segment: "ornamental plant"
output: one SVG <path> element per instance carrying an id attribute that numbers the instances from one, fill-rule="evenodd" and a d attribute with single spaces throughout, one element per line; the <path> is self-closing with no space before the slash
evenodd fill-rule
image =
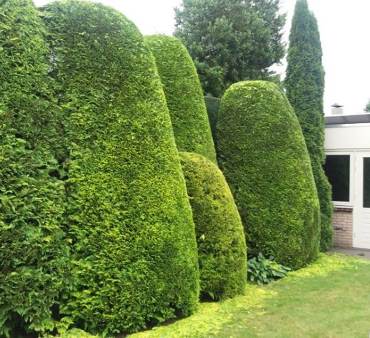
<path id="1" fill-rule="evenodd" d="M 64 197 L 64 183 L 58 174 L 59 140 L 57 124 L 58 111 L 53 102 L 53 84 L 48 75 L 49 50 L 44 40 L 45 29 L 36 9 L 30 0 L 6 0 L 0 2 L 0 151 L 0 337 L 16 337 L 24 335 L 40 335 L 54 330 L 57 324 L 55 320 L 58 315 L 58 301 L 63 294 L 67 292 L 70 284 L 70 266 L 68 250 L 63 229 Z"/>
<path id="2" fill-rule="evenodd" d="M 146 42 L 154 55 L 163 86 L 171 118 L 177 146 L 179 151 L 192 152 L 200 154 L 206 157 L 216 163 L 216 154 L 201 85 L 193 62 L 185 46 L 177 39 L 173 37 L 160 35 L 146 37 Z"/>
<path id="3" fill-rule="evenodd" d="M 331 190 L 330 184 L 323 169 L 323 165 L 325 161 L 324 142 L 324 120 L 323 107 L 324 85 L 324 71 L 322 63 L 322 52 L 319 29 L 317 21 L 314 15 L 310 11 L 306 0 L 298 0 L 296 4 L 290 35 L 290 41 L 288 53 L 288 59 L 287 76 L 285 82 L 287 96 L 295 111 L 301 125 L 309 153 L 319 199 L 321 212 L 321 251 L 328 251 L 332 246 L 333 229 L 332 222 L 332 214 L 333 212 Z"/>
<path id="4" fill-rule="evenodd" d="M 192 208 L 196 231 L 200 272 L 201 297 L 208 299 L 219 300 L 233 297 L 244 292 L 246 280 L 246 247 L 243 226 L 230 189 L 222 173 L 216 165 L 201 155 L 190 153 L 180 153 L 182 166 L 186 180 L 187 189 Z"/>
<path id="5" fill-rule="evenodd" d="M 153 57 L 137 28 L 120 13 L 103 5 L 80 1 L 52 2 L 43 9 L 43 17 L 48 28 L 48 40 L 52 49 L 52 74 L 60 88 L 59 102 L 62 109 L 66 135 L 65 140 L 69 155 L 67 163 L 68 232 L 74 264 L 75 285 L 74 292 L 68 295 L 61 306 L 62 313 L 80 327 L 92 333 L 114 334 L 135 331 L 176 316 L 189 315 L 196 309 L 199 291 L 199 273 L 194 225 L 183 176 L 164 95 Z"/>
<path id="6" fill-rule="evenodd" d="M 248 260 L 248 280 L 252 283 L 260 285 L 268 284 L 280 279 L 286 277 L 291 269 L 275 262 L 272 258 L 265 258 L 261 253 L 256 257 L 254 257 Z"/>
<path id="7" fill-rule="evenodd" d="M 299 123 L 285 95 L 275 84 L 261 81 L 237 83 L 230 87 L 222 99 L 217 128 L 220 164 L 230 185 L 237 203 L 246 232 L 248 248 L 253 257 L 261 253 L 266 257 L 273 256 L 277 262 L 293 269 L 297 269 L 311 262 L 317 257 L 320 237 L 319 206 L 310 163 L 307 150 Z"/>

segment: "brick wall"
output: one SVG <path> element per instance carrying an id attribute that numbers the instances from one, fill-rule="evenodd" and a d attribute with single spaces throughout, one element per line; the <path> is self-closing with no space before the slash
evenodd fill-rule
<path id="1" fill-rule="evenodd" d="M 334 237 L 334 246 L 342 248 L 353 248 L 353 210 L 350 208 L 335 208 L 333 217 Z"/>

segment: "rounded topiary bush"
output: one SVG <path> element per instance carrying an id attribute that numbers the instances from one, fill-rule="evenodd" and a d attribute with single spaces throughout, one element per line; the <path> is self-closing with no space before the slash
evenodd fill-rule
<path id="1" fill-rule="evenodd" d="M 61 225 L 63 220 L 64 206 L 64 185 L 58 174 L 58 163 L 56 159 L 59 146 L 56 124 L 57 111 L 52 101 L 52 83 L 48 77 L 49 51 L 44 39 L 45 28 L 31 0 L 0 1 L 0 72 L 1 76 L 0 87 L 0 337 L 15 337 L 53 331 L 58 310 L 55 305 L 70 284 L 68 250 Z"/>
<path id="2" fill-rule="evenodd" d="M 214 163 L 199 154 L 180 152 L 180 156 L 183 170 L 186 180 L 187 189 L 191 204 L 196 230 L 200 276 L 201 295 L 205 298 L 217 300 L 233 297 L 244 292 L 246 280 L 246 249 L 245 238 L 242 223 L 232 195 L 227 183 L 222 173 Z"/>
<path id="3" fill-rule="evenodd" d="M 185 46 L 177 38 L 161 35 L 153 35 L 145 38 L 147 44 L 154 55 L 163 86 L 171 118 L 177 146 L 179 151 L 192 152 L 200 154 L 206 157 L 216 163 L 216 155 L 202 89 L 196 70 L 195 66 Z"/>
<path id="4" fill-rule="evenodd" d="M 315 259 L 318 253 L 320 233 L 319 205 L 308 154 L 298 121 L 285 95 L 275 84 L 261 81 L 236 83 L 228 89 L 222 100 L 217 128 L 219 157 L 220 164 L 233 192 L 246 230 L 248 248 L 254 255 L 260 252 L 267 256 L 272 255 L 280 263 L 293 268 L 299 268 Z"/>
<path id="5" fill-rule="evenodd" d="M 52 2 L 43 9 L 43 16 L 49 31 L 49 40 L 53 53 L 52 73 L 60 87 L 59 99 L 65 119 L 66 143 L 70 153 L 67 163 L 68 175 L 68 208 L 67 212 L 72 253 L 74 258 L 76 279 L 74 292 L 69 295 L 62 306 L 63 313 L 89 332 L 102 332 L 110 334 L 134 331 L 178 315 L 189 315 L 196 308 L 199 291 L 199 276 L 195 233 L 190 206 L 164 95 L 153 57 L 136 27 L 120 13 L 103 5 L 80 1 Z"/>

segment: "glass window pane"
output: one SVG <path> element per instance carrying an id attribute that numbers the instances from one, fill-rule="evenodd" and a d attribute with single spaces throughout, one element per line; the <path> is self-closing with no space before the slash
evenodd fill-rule
<path id="1" fill-rule="evenodd" d="M 329 155 L 326 160 L 325 169 L 326 174 L 332 186 L 333 196 L 333 201 L 344 202 L 349 202 L 350 198 L 350 155 Z"/>
<path id="2" fill-rule="evenodd" d="M 366 208 L 370 208 L 370 158 L 364 158 L 364 162 L 363 181 L 363 207 Z"/>

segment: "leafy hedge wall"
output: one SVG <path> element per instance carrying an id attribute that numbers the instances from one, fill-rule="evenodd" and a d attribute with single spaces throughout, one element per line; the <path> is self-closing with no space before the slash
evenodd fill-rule
<path id="1" fill-rule="evenodd" d="M 63 1 L 50 3 L 43 9 L 43 16 L 49 30 L 49 41 L 53 51 L 53 75 L 60 86 L 59 103 L 64 114 L 67 146 L 70 152 L 68 163 L 68 223 L 76 276 L 75 291 L 62 306 L 63 313 L 91 333 L 104 332 L 110 334 L 135 331 L 178 315 L 189 315 L 196 308 L 199 290 L 199 276 L 195 233 L 190 206 L 164 95 L 153 57 L 136 27 L 118 12 L 102 5 L 79 1 Z"/>
<path id="2" fill-rule="evenodd" d="M 246 247 L 243 226 L 231 192 L 223 175 L 216 165 L 201 155 L 190 153 L 180 153 L 182 166 L 186 180 L 187 190 L 191 203 L 196 230 L 201 283 L 201 296 L 217 300 L 229 298 L 244 292 L 246 277 Z"/>
<path id="3" fill-rule="evenodd" d="M 201 85 L 193 62 L 185 46 L 177 38 L 162 35 L 146 36 L 146 42 L 155 57 L 158 69 L 163 85 L 172 122 L 177 146 L 180 151 L 192 152 L 200 154 L 206 157 L 216 163 L 216 155 L 209 122 Z"/>
<path id="4" fill-rule="evenodd" d="M 278 87 L 272 83 L 260 81 L 238 83 L 230 87 L 222 99 L 217 128 L 218 135 L 219 161 L 234 194 L 247 233 L 248 249 L 255 254 L 260 252 L 267 257 L 271 255 L 280 263 L 295 269 L 301 267 L 315 259 L 318 253 L 320 234 L 319 205 L 307 150 L 299 123 L 286 97 Z"/>
<path id="5" fill-rule="evenodd" d="M 45 29 L 31 0 L 8 0 L 0 2 L 0 190 L 0 337 L 14 337 L 34 331 L 43 332 L 54 330 L 55 324 L 52 317 L 58 313 L 58 301 L 70 285 L 68 250 L 62 227 L 64 208 L 64 185 L 57 173 L 59 166 L 56 158 L 61 156 L 59 143 L 58 126 L 58 111 L 52 101 L 53 84 L 48 77 L 48 66 L 49 52 L 44 39 Z"/>

